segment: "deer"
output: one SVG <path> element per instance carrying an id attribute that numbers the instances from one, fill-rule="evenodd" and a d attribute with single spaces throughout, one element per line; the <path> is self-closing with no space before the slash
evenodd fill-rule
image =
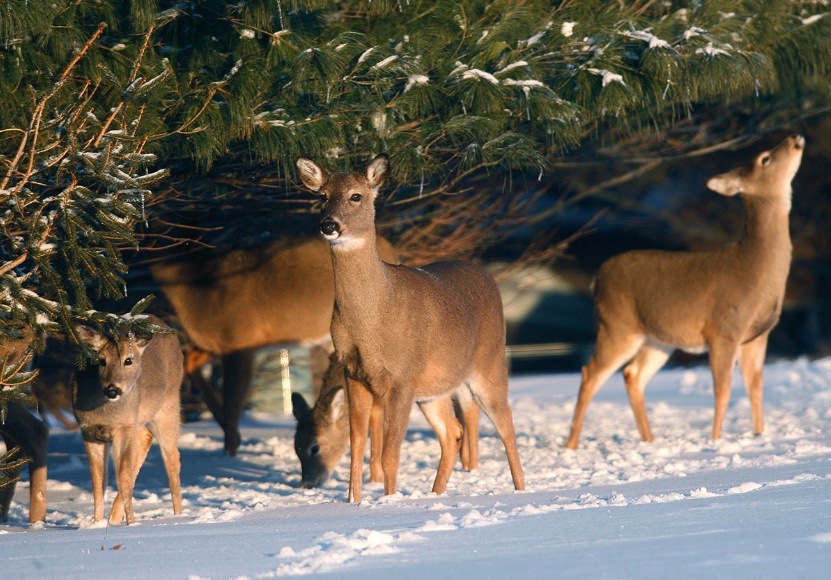
<path id="1" fill-rule="evenodd" d="M 416 402 L 438 437 L 441 452 L 432 492 L 444 494 L 461 443 L 462 427 L 453 414 L 451 393 L 463 387 L 469 390 L 471 397 L 493 422 L 505 448 L 515 490 L 524 490 L 524 479 L 508 397 L 508 377 L 505 350 L 505 324 L 501 296 L 493 278 L 482 268 L 464 261 L 436 262 L 421 268 L 386 263 L 380 258 L 375 225 L 375 201 L 389 170 L 389 158 L 381 153 L 371 161 L 364 172 L 328 172 L 310 159 L 300 156 L 295 163 L 301 182 L 321 199 L 320 231 L 329 244 L 334 276 L 335 298 L 330 330 L 337 358 L 344 365 L 349 416 L 351 453 L 348 502 L 361 502 L 363 457 L 373 401 L 381 401 L 384 412 L 381 458 L 385 496 L 396 493 L 400 450 L 408 425 L 411 406 Z"/>
<path id="2" fill-rule="evenodd" d="M 799 167 L 805 145 L 804 136 L 790 136 L 771 150 L 759 153 L 750 164 L 710 178 L 707 187 L 724 196 L 741 195 L 746 215 L 743 235 L 737 241 L 711 251 L 674 252 L 654 250 L 636 250 L 616 256 L 603 263 L 596 278 L 594 298 L 598 324 L 595 352 L 584 368 L 566 448 L 576 449 L 589 402 L 606 380 L 624 364 L 625 386 L 641 439 L 650 442 L 654 440 L 643 401 L 646 383 L 661 368 L 675 349 L 696 353 L 709 351 L 709 362 L 713 379 L 715 407 L 711 439 L 719 440 L 730 395 L 732 372 L 738 362 L 751 407 L 753 435 L 763 433 L 763 367 L 769 335 L 779 320 L 792 254 L 789 226 L 793 179 Z"/>
<path id="3" fill-rule="evenodd" d="M 13 401 L 8 403 L 6 416 L 0 426 L 0 433 L 9 451 L 18 446 L 20 455 L 29 461 L 28 466 L 30 488 L 29 501 L 29 523 L 45 521 L 46 512 L 48 435 L 49 431 L 46 423 L 37 418 L 23 403 Z M 25 328 L 19 340 L 13 340 L 0 345 L 0 360 L 4 364 L 25 364 L 23 358 L 29 356 L 33 335 L 30 328 Z M 22 464 L 6 472 L 12 481 L 0 489 L 0 521 L 8 521 L 8 514 Z"/>
<path id="4" fill-rule="evenodd" d="M 326 482 L 345 453 L 349 442 L 349 418 L 345 384 L 345 369 L 334 352 L 329 355 L 330 363 L 323 377 L 320 393 L 316 394 L 314 406 L 310 408 L 303 395 L 297 392 L 292 393 L 292 411 L 297 423 L 294 442 L 295 450 L 301 464 L 301 488 L 316 488 Z M 464 470 L 471 471 L 478 467 L 478 436 L 479 408 L 473 401 L 468 389 L 459 389 L 453 395 L 454 409 L 463 429 L 461 449 L 461 462 Z M 370 438 L 370 482 L 383 482 L 381 451 L 383 432 L 383 407 L 374 400 L 370 418 L 369 428 Z"/>
<path id="5" fill-rule="evenodd" d="M 252 377 L 254 349 L 278 343 L 301 343 L 315 346 L 328 344 L 334 294 L 334 281 L 328 243 L 319 237 L 300 236 L 295 238 L 280 240 L 258 248 L 237 250 L 218 256 L 207 253 L 194 253 L 179 259 L 151 264 L 151 272 L 174 310 L 183 329 L 197 348 L 189 353 L 186 360 L 188 376 L 199 384 L 209 408 L 224 432 L 224 450 L 227 455 L 235 457 L 241 440 L 239 425 Z M 221 357 L 223 377 L 222 402 L 218 400 L 197 370 L 215 356 Z M 383 259 L 391 263 L 398 263 L 396 252 L 388 240 L 379 237 L 379 251 Z"/>
<path id="6" fill-rule="evenodd" d="M 104 489 L 106 485 L 106 462 L 108 447 L 112 446 L 118 492 L 112 506 L 108 522 L 115 525 L 125 520 L 128 525 L 135 521 L 132 498 L 137 475 L 146 458 L 154 435 L 158 441 L 170 486 L 174 514 L 182 514 L 182 500 L 180 481 L 180 456 L 178 444 L 181 423 L 180 410 L 180 390 L 184 371 L 182 350 L 176 334 L 163 332 L 170 327 L 157 317 L 149 314 L 151 323 L 161 329 L 150 337 L 134 336 L 132 331 L 122 329 L 117 337 L 110 338 L 84 324 L 76 327 L 78 337 L 95 351 L 98 357 L 97 364 L 88 364 L 76 374 L 73 392 L 74 412 L 80 427 L 90 466 L 94 504 L 94 523 L 104 518 Z"/>

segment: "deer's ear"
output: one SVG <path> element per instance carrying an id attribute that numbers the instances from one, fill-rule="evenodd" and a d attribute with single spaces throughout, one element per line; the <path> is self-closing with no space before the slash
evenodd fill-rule
<path id="1" fill-rule="evenodd" d="M 107 340 L 102 334 L 91 328 L 83 325 L 78 325 L 74 328 L 81 341 L 86 343 L 93 347 L 95 350 L 99 350 L 103 347 Z"/>
<path id="2" fill-rule="evenodd" d="M 328 177 L 328 173 L 312 160 L 302 157 L 298 157 L 295 162 L 299 177 L 305 186 L 315 192 L 319 191 Z"/>
<path id="3" fill-rule="evenodd" d="M 300 394 L 294 391 L 291 396 L 292 406 L 292 411 L 295 418 L 298 422 L 310 419 L 311 411 L 304 397 Z"/>
<path id="4" fill-rule="evenodd" d="M 736 170 L 715 176 L 708 180 L 707 187 L 715 192 L 725 196 L 733 196 L 742 192 L 742 177 L 738 171 Z"/>
<path id="5" fill-rule="evenodd" d="M 389 159 L 386 154 L 380 154 L 373 159 L 368 166 L 366 171 L 366 175 L 370 188 L 376 193 L 386 179 L 389 169 Z"/>

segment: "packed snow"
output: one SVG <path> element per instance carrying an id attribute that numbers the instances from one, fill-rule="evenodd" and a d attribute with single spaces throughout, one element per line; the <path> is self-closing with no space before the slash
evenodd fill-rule
<path id="1" fill-rule="evenodd" d="M 482 418 L 480 469 L 467 474 L 458 464 L 442 497 L 429 493 L 438 459 L 438 442 L 418 411 L 414 411 L 402 452 L 398 494 L 384 498 L 380 484 L 364 484 L 364 502 L 347 505 L 348 454 L 323 489 L 299 489 L 300 467 L 293 450 L 293 419 L 254 413 L 245 416 L 242 445 L 236 458 L 223 457 L 221 430 L 209 419 L 185 424 L 181 438 L 184 514 L 174 517 L 158 448 L 154 446 L 138 479 L 135 495 L 136 525 L 129 526 L 93 525 L 90 480 L 80 434 L 54 427 L 50 444 L 47 524 L 26 525 L 28 484 L 19 483 L 8 525 L 0 525 L 0 568 L 5 578 L 256 578 L 323 573 L 340 577 L 469 578 L 691 578 L 823 578 L 831 564 L 831 359 L 813 361 L 772 362 L 766 367 L 765 434 L 751 435 L 750 409 L 737 372 L 721 441 L 710 440 L 713 398 L 708 367 L 661 370 L 647 388 L 648 409 L 656 440 L 652 443 L 640 443 L 619 373 L 610 380 L 589 407 L 579 450 L 564 450 L 579 379 L 579 373 L 511 378 L 511 399 L 528 491 L 514 492 L 503 449 L 488 419 Z M 115 495 L 111 476 L 107 504 Z"/>

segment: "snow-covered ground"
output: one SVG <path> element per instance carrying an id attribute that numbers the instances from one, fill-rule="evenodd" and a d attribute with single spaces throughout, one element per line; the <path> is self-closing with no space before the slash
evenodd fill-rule
<path id="1" fill-rule="evenodd" d="M 365 483 L 363 504 L 346 505 L 348 456 L 323 490 L 299 490 L 299 465 L 292 448 L 293 419 L 260 415 L 248 416 L 243 428 L 244 441 L 237 458 L 223 457 L 220 431 L 211 420 L 186 424 L 182 435 L 184 515 L 174 517 L 158 449 L 154 446 L 136 485 L 137 524 L 130 526 L 93 526 L 89 475 L 80 435 L 55 428 L 50 443 L 47 524 L 26 525 L 28 485 L 19 485 L 9 525 L 0 525 L 0 574 L 4 578 L 260 578 L 324 572 L 341 577 L 464 578 L 828 578 L 831 570 L 831 359 L 772 363 L 766 367 L 765 436 L 752 437 L 749 406 L 737 375 L 722 441 L 711 441 L 712 389 L 707 367 L 661 371 L 646 390 L 655 443 L 640 443 L 619 373 L 603 388 L 589 409 L 579 451 L 563 450 L 579 381 L 577 374 L 513 378 L 512 403 L 528 491 L 514 493 L 501 444 L 487 419 L 482 418 L 481 469 L 472 473 L 454 470 L 445 496 L 429 494 L 438 456 L 438 444 L 422 416 L 415 410 L 402 452 L 399 495 L 384 498 L 379 485 Z"/>

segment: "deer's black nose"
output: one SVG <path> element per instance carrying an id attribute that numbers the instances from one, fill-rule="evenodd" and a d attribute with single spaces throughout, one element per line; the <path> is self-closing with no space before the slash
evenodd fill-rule
<path id="1" fill-rule="evenodd" d="M 325 235 L 331 235 L 339 231 L 338 224 L 333 220 L 327 220 L 320 223 L 320 231 Z"/>
<path id="2" fill-rule="evenodd" d="M 105 389 L 105 395 L 108 399 L 113 400 L 117 400 L 122 394 L 122 390 L 112 384 Z"/>

